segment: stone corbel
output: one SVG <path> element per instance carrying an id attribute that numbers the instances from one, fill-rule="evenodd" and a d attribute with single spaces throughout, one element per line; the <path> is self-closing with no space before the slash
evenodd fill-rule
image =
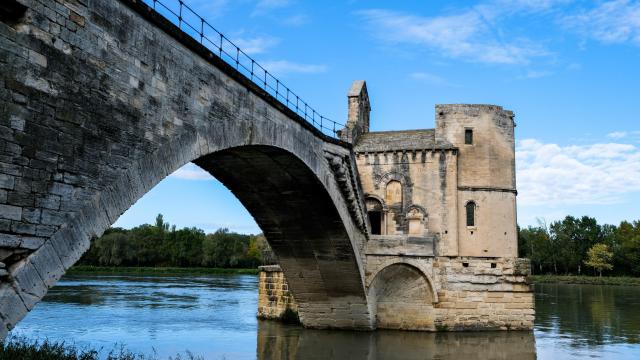
<path id="1" fill-rule="evenodd" d="M 352 165 L 348 156 L 343 156 L 325 150 L 325 156 L 334 175 L 336 181 L 344 198 L 350 213 L 358 228 L 366 234 L 368 234 L 367 229 L 365 213 L 362 202 L 362 198 L 359 189 L 356 175 L 352 169 Z"/>

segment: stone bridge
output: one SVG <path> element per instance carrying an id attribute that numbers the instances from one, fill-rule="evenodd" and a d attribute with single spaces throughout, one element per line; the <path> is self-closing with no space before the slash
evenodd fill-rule
<path id="1" fill-rule="evenodd" d="M 372 329 L 372 316 L 367 304 L 362 257 L 368 225 L 351 145 L 328 136 L 139 0 L 2 0 L 0 14 L 0 339 L 17 324 L 89 247 L 90 239 L 101 235 L 119 216 L 164 178 L 188 162 L 193 162 L 223 182 L 252 214 L 274 250 L 299 305 L 300 319 L 308 327 Z"/>

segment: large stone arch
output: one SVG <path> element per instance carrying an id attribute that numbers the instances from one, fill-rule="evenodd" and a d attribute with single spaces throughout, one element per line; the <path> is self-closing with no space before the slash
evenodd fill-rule
<path id="1" fill-rule="evenodd" d="M 98 0 L 85 3 L 69 2 L 50 11 L 74 11 L 73 37 L 50 32 L 49 1 L 18 0 L 26 6 L 26 14 L 13 25 L 0 22 L 0 48 L 14 51 L 1 53 L 0 122 L 2 133 L 0 156 L 0 248 L 14 252 L 6 259 L 7 273 L 0 272 L 0 338 L 6 334 L 87 249 L 91 238 L 102 234 L 120 215 L 161 180 L 191 160 L 220 179 L 235 194 L 256 219 L 277 254 L 299 308 L 302 322 L 311 327 L 371 328 L 360 255 L 366 236 L 367 224 L 350 146 L 325 136 L 218 58 L 169 25 L 141 10 L 140 2 Z"/>
<path id="2" fill-rule="evenodd" d="M 424 272 L 417 267 L 403 262 L 397 262 L 383 268 L 374 275 L 368 288 L 371 311 L 375 316 L 377 328 L 411 330 L 435 330 L 435 316 L 434 305 L 437 297 L 432 284 Z"/>

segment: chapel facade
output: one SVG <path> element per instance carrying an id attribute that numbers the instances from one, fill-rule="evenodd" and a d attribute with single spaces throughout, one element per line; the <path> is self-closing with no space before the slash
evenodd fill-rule
<path id="1" fill-rule="evenodd" d="M 348 94 L 349 117 L 346 127 L 340 134 L 344 141 L 352 142 L 371 227 L 371 237 L 367 247 L 367 254 L 385 254 L 402 252 L 407 255 L 434 256 L 517 257 L 517 248 L 514 113 L 499 106 L 458 104 L 435 106 L 435 129 L 370 132 L 370 105 L 365 81 L 355 81 Z"/>
<path id="2" fill-rule="evenodd" d="M 530 262 L 517 257 L 517 241 L 514 113 L 499 106 L 461 104 L 435 105 L 435 129 L 370 132 L 370 103 L 365 81 L 355 81 L 348 92 L 348 120 L 339 137 L 352 145 L 369 224 L 367 241 L 358 249 L 363 256 L 364 277 L 370 313 L 374 316 L 374 328 L 433 331 L 482 330 L 529 330 L 533 328 L 534 300 L 528 278 Z M 258 317 L 278 319 L 286 309 L 298 310 L 294 295 L 288 291 L 287 282 L 279 266 L 265 266 L 260 273 Z"/>

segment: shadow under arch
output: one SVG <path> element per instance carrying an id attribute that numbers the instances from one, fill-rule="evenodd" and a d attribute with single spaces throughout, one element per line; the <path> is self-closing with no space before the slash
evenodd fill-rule
<path id="1" fill-rule="evenodd" d="M 336 207 L 325 186 L 304 162 L 290 152 L 273 146 L 247 145 L 218 151 L 202 157 L 193 162 L 222 182 L 240 201 L 254 218 L 277 257 L 295 299 L 303 309 L 308 304 L 348 297 L 362 297 L 363 286 L 355 253 L 350 241 L 350 236 Z M 301 316 L 304 323 L 304 312 Z"/>
<path id="2" fill-rule="evenodd" d="M 184 134 L 137 161 L 122 175 L 101 191 L 96 191 L 82 209 L 66 219 L 66 223 L 39 249 L 30 255 L 25 262 L 15 269 L 14 278 L 21 280 L 19 295 L 26 306 L 9 309 L 12 313 L 3 312 L 4 317 L 11 320 L 9 326 L 15 325 L 46 293 L 88 248 L 90 238 L 100 236 L 125 211 L 162 180 L 188 162 L 193 162 L 218 179 L 236 196 L 258 223 L 277 257 L 289 284 L 291 292 L 299 305 L 299 315 L 303 326 L 315 328 L 351 328 L 370 329 L 372 325 L 367 309 L 367 301 L 357 243 L 363 241 L 364 234 L 351 216 L 324 156 L 327 144 L 316 138 L 318 144 L 312 149 L 300 150 L 302 157 L 280 146 L 241 144 L 225 148 L 224 144 L 202 147 L 202 134 Z M 40 278 L 29 283 L 28 272 L 36 270 Z M 334 309 L 357 310 L 350 314 L 340 313 L 334 317 Z M 202 156 L 197 156 L 213 147 L 214 151 Z M 334 144 L 330 144 L 331 151 L 336 151 Z M 20 305 L 15 299 L 13 304 Z"/>
<path id="3" fill-rule="evenodd" d="M 376 273 L 368 288 L 369 299 L 372 312 L 375 316 L 377 328 L 386 329 L 423 330 L 435 330 L 434 319 L 434 309 L 433 304 L 436 298 L 436 294 L 428 277 L 419 268 L 404 262 L 396 262 L 385 267 Z"/>

